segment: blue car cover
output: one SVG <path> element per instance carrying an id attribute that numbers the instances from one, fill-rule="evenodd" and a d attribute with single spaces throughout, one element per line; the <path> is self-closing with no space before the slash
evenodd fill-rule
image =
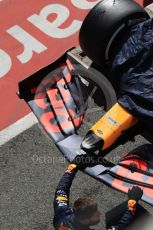
<path id="1" fill-rule="evenodd" d="M 114 55 L 112 58 L 112 73 L 114 81 L 119 82 L 119 93 L 118 102 L 129 112 L 137 117 L 143 122 L 144 122 L 150 129 L 153 123 L 153 19 L 146 20 L 136 25 L 130 27 L 124 34 L 124 35 L 120 41 L 120 44 L 115 48 Z"/>

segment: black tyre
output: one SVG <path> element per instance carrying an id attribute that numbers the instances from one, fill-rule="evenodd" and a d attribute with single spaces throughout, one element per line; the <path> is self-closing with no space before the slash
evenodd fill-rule
<path id="1" fill-rule="evenodd" d="M 99 71 L 94 68 L 91 67 L 90 69 L 86 70 L 81 69 L 77 69 L 77 66 L 75 66 L 77 74 L 78 72 L 80 77 L 80 78 L 82 81 L 83 84 L 83 79 L 87 80 L 92 86 L 96 85 L 98 89 L 103 95 L 102 101 L 105 101 L 105 109 L 106 111 L 110 109 L 115 103 L 117 100 L 116 93 L 112 85 L 108 79 Z M 87 87 L 87 90 L 89 90 L 89 87 Z M 99 101 L 100 103 L 100 98 Z M 97 102 L 98 104 L 98 101 Z"/>
<path id="2" fill-rule="evenodd" d="M 100 72 L 97 70 L 93 68 L 85 69 L 86 68 L 81 68 L 76 65 L 75 67 L 75 71 L 79 79 L 80 86 L 79 86 L 82 92 L 82 97 L 84 100 L 83 104 L 86 111 L 86 118 L 81 126 L 79 130 L 79 134 L 82 136 L 86 134 L 91 126 L 104 115 L 106 111 L 107 111 L 116 103 L 117 99 L 115 91 L 112 85 L 108 79 Z"/>
<path id="3" fill-rule="evenodd" d="M 148 14 L 142 7 L 132 0 L 103 0 L 94 7 L 89 13 L 86 17 L 84 21 L 80 30 L 80 35 L 79 37 L 81 49 L 96 63 L 101 66 L 103 66 L 109 63 L 110 56 L 113 49 L 113 45 L 120 41 L 120 37 L 129 26 L 136 24 L 140 22 L 149 18 Z"/>

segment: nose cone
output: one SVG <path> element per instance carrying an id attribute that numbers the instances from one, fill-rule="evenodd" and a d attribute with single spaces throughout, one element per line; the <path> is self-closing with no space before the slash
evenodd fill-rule
<path id="1" fill-rule="evenodd" d="M 97 136 L 93 131 L 89 131 L 84 138 L 81 144 L 81 147 L 84 151 L 89 152 L 93 152 L 99 150 L 101 150 L 103 147 L 104 143 L 103 139 Z"/>

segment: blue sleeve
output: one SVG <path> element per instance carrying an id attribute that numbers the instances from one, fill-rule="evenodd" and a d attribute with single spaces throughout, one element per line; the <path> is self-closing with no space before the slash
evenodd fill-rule
<path id="1" fill-rule="evenodd" d="M 118 221 L 117 225 L 113 226 L 112 229 L 113 230 L 124 230 L 125 228 L 126 227 L 133 221 L 134 217 L 134 216 L 130 210 L 127 210 L 123 215 L 119 222 Z"/>
<path id="2" fill-rule="evenodd" d="M 63 212 L 66 212 L 66 210 L 70 209 L 69 204 L 69 198 L 70 188 L 74 178 L 77 171 L 77 168 L 75 168 L 70 171 L 66 171 L 59 182 L 59 183 L 56 190 L 54 200 L 54 204 L 53 202 L 54 208 L 55 216 L 61 216 Z"/>

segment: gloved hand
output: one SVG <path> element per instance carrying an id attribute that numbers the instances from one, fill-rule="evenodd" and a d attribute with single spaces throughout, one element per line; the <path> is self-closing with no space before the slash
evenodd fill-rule
<path id="1" fill-rule="evenodd" d="M 68 169 L 64 172 L 69 173 L 70 173 L 74 170 L 78 171 L 77 170 L 77 165 L 75 164 L 71 164 L 66 168 Z"/>
<path id="2" fill-rule="evenodd" d="M 74 164 L 76 164 L 77 165 L 79 169 L 83 169 L 89 166 L 94 163 L 94 157 L 88 154 L 81 154 L 79 155 L 78 155 L 73 159 L 71 163 Z"/>
<path id="3" fill-rule="evenodd" d="M 132 214 L 134 215 L 136 211 L 137 202 L 140 200 L 143 194 L 143 190 L 137 186 L 133 186 L 132 189 L 129 189 L 128 194 L 128 199 L 129 197 L 128 204 L 128 210 L 131 211 Z"/>
<path id="4" fill-rule="evenodd" d="M 143 190 L 139 187 L 137 186 L 133 186 L 131 190 L 130 188 L 128 191 L 128 196 L 129 200 L 133 200 L 138 201 L 140 200 L 143 194 Z"/>

